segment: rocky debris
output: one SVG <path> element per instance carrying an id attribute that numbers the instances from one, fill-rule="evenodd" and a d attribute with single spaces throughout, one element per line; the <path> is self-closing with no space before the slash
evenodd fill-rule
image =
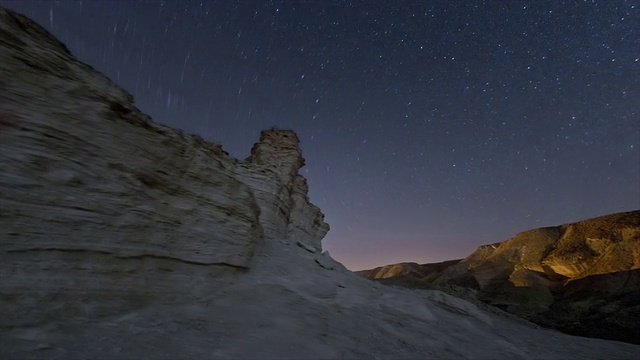
<path id="1" fill-rule="evenodd" d="M 640 210 L 604 216 L 575 223 L 526 231 L 504 242 L 482 246 L 462 261 L 454 260 L 443 268 L 441 264 L 412 265 L 411 271 L 398 271 L 398 266 L 405 268 L 405 264 L 391 265 L 358 273 L 362 276 L 372 279 L 387 278 L 386 283 L 418 288 L 437 288 L 450 292 L 456 288 L 456 294 L 476 298 L 540 324 L 578 335 L 593 336 L 630 342 L 640 344 L 640 284 L 637 280 L 637 273 L 640 269 Z"/>
<path id="2" fill-rule="evenodd" d="M 77 61 L 60 42 L 27 18 L 0 7 L 0 115 L 4 119 L 0 126 L 0 273 L 0 359 L 74 359 L 349 358 L 501 358 L 524 359 L 555 358 L 630 359 L 640 351 L 637 346 L 606 341 L 594 341 L 551 332 L 483 310 L 473 304 L 437 291 L 412 291 L 381 286 L 354 275 L 321 250 L 321 239 L 329 229 L 319 209 L 308 202 L 306 181 L 297 172 L 304 163 L 294 132 L 274 129 L 263 131 L 249 158 L 242 162 L 228 156 L 218 144 L 154 123 L 134 106 L 131 96 L 91 68 Z"/>

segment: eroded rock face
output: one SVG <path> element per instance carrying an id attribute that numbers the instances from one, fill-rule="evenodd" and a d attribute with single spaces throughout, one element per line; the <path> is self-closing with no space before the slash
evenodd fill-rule
<path id="1" fill-rule="evenodd" d="M 321 247 L 320 241 L 328 231 L 329 227 L 324 221 L 324 217 L 319 208 L 309 202 L 307 181 L 304 177 L 298 174 L 299 169 L 305 164 L 299 146 L 299 140 L 294 131 L 278 130 L 273 129 L 261 132 L 260 141 L 253 146 L 250 156 L 241 164 L 240 169 L 250 171 L 237 171 L 238 175 L 243 181 L 251 186 L 256 196 L 256 200 L 261 209 L 260 222 L 265 232 L 265 238 L 276 239 L 293 237 L 320 251 Z"/>
<path id="2" fill-rule="evenodd" d="M 562 283 L 567 280 L 574 280 L 594 275 L 633 270 L 640 268 L 640 210 L 624 213 L 614 214 L 565 225 L 539 229 L 523 232 L 508 240 L 500 243 L 491 250 L 473 254 L 460 262 L 456 267 L 463 267 L 479 279 L 481 289 L 506 280 L 517 287 L 531 286 L 548 287 L 553 283 Z M 456 276 L 453 272 L 444 276 L 453 280 Z M 547 279 L 541 282 L 537 278 Z"/>
<path id="3" fill-rule="evenodd" d="M 640 343 L 640 303 L 637 299 L 640 292 L 636 276 L 640 268 L 640 210 L 599 217 L 571 224 L 525 231 L 504 242 L 482 246 L 466 258 L 445 268 L 434 272 L 432 264 L 426 264 L 408 274 L 400 273 L 393 277 L 399 285 L 435 287 L 449 291 L 454 287 L 463 288 L 463 293 L 521 316 L 538 323 L 575 334 Z M 385 273 L 386 269 L 395 269 L 395 264 L 373 272 L 360 272 L 363 276 L 376 279 L 375 274 Z"/>
<path id="4" fill-rule="evenodd" d="M 156 123 L 136 108 L 130 95 L 90 67 L 76 60 L 64 46 L 38 25 L 18 14 L 0 8 L 0 231 L 0 273 L 12 275 L 0 277 L 0 326 L 13 326 L 71 314 L 98 313 L 121 310 L 153 301 L 169 301 L 179 295 L 197 296 L 206 289 L 200 285 L 211 282 L 215 287 L 216 274 L 241 271 L 249 266 L 252 256 L 262 242 L 293 237 L 317 249 L 328 228 L 319 209 L 308 202 L 306 180 L 297 172 L 304 164 L 295 132 L 275 129 L 263 131 L 248 160 L 241 161 L 231 158 L 219 145 Z M 37 307 L 34 303 L 48 303 L 48 308 Z"/>
<path id="5" fill-rule="evenodd" d="M 74 59 L 59 41 L 28 19 L 0 8 L 0 274 L 0 359 L 207 359 L 408 358 L 611 359 L 634 358 L 639 346 L 578 338 L 542 330 L 528 323 L 499 315 L 438 291 L 417 292 L 380 286 L 354 275 L 321 250 L 320 241 L 328 229 L 320 210 L 308 202 L 306 181 L 297 171 L 304 163 L 293 131 L 266 130 L 246 161 L 231 159 L 218 145 L 155 123 L 136 109 L 130 96 L 99 74 Z"/>

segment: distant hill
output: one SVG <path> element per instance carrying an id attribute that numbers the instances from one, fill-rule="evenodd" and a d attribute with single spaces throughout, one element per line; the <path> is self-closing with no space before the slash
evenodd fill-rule
<path id="1" fill-rule="evenodd" d="M 574 223 L 525 231 L 505 241 L 480 247 L 466 258 L 433 264 L 402 263 L 356 272 L 362 276 L 389 284 L 417 288 L 436 288 L 490 304 L 544 326 L 551 327 L 571 334 L 617 340 L 640 344 L 640 211 L 632 211 L 598 217 Z"/>
<path id="2" fill-rule="evenodd" d="M 379 267 L 369 270 L 357 271 L 356 273 L 364 277 L 371 279 L 384 279 L 412 275 L 421 278 L 429 277 L 430 278 L 441 274 L 443 270 L 461 261 L 463 259 L 458 259 L 456 260 L 451 260 L 438 263 L 424 264 L 419 264 L 410 262 L 406 263 L 402 263 Z"/>

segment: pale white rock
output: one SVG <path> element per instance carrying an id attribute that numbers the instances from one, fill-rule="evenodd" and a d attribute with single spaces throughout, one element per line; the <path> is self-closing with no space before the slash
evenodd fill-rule
<path id="1" fill-rule="evenodd" d="M 368 358 L 584 359 L 631 358 L 640 351 L 638 346 L 562 335 L 479 309 L 476 305 L 436 291 L 413 291 L 382 286 L 354 275 L 321 250 L 321 239 L 329 229 L 319 209 L 308 202 L 306 181 L 297 172 L 304 164 L 294 132 L 273 129 L 263 132 L 250 157 L 242 162 L 229 157 L 219 145 L 152 122 L 134 106 L 131 96 L 85 64 L 76 61 L 61 43 L 28 18 L 0 8 L 0 275 L 0 359 L 253 359 Z"/>

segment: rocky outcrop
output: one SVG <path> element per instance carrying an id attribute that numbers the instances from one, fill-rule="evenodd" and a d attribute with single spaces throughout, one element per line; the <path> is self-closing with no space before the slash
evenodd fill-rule
<path id="1" fill-rule="evenodd" d="M 561 286 L 568 280 L 575 280 L 594 275 L 633 270 L 640 268 L 640 210 L 604 216 L 575 223 L 527 231 L 501 243 L 481 247 L 475 252 L 455 265 L 444 271 L 440 281 L 455 283 L 458 277 L 466 277 L 469 273 L 477 280 L 479 289 L 486 290 L 502 286 L 505 282 L 517 287 L 544 288 L 551 289 Z"/>
<path id="2" fill-rule="evenodd" d="M 309 202 L 307 181 L 304 177 L 298 174 L 299 169 L 305 165 L 299 146 L 299 140 L 293 131 L 276 130 L 275 128 L 261 133 L 260 141 L 253 146 L 250 156 L 240 165 L 244 171 L 236 171 L 237 175 L 254 190 L 257 202 L 261 209 L 260 223 L 265 231 L 265 238 L 295 238 L 318 251 L 322 250 L 320 241 L 329 230 L 329 226 L 324 222 L 324 217 L 319 208 Z"/>
<path id="3" fill-rule="evenodd" d="M 154 122 L 135 107 L 132 97 L 105 77 L 74 58 L 64 46 L 44 30 L 21 15 L 2 10 L 0 33 L 0 202 L 1 273 L 14 275 L 0 278 L 2 294 L 0 326 L 14 326 L 75 313 L 119 311 L 151 301 L 168 300 L 182 294 L 193 296 L 193 284 L 205 281 L 219 272 L 236 272 L 247 267 L 256 250 L 264 241 L 293 238 L 320 251 L 320 241 L 329 229 L 320 210 L 308 201 L 306 180 L 297 172 L 304 164 L 295 132 L 275 129 L 263 131 L 249 158 L 244 161 L 234 160 L 216 144 Z M 179 271 L 185 267 L 194 268 L 198 276 L 187 276 Z M 23 305 L 35 302 L 49 303 L 47 308 Z M 116 303 L 106 306 L 105 298 L 117 298 Z"/>
<path id="4" fill-rule="evenodd" d="M 264 131 L 246 161 L 234 160 L 216 144 L 155 123 L 135 107 L 131 96 L 85 64 L 78 62 L 61 43 L 27 18 L 0 8 L 0 274 L 0 359 L 116 359 L 395 358 L 499 358 L 522 359 L 557 358 L 632 358 L 640 347 L 605 341 L 589 341 L 536 328 L 532 324 L 482 310 L 473 304 L 437 291 L 417 292 L 381 286 L 354 275 L 321 250 L 321 239 L 329 229 L 319 209 L 308 202 L 306 181 L 297 172 L 304 164 L 294 132 L 274 129 Z"/>
<path id="5" fill-rule="evenodd" d="M 436 272 L 429 268 L 436 264 L 421 265 L 408 274 L 399 274 L 393 278 L 396 284 L 417 287 L 441 288 L 447 291 L 465 289 L 464 293 L 543 325 L 552 327 L 575 334 L 628 341 L 640 344 L 640 302 L 638 298 L 640 286 L 635 280 L 640 269 L 640 210 L 604 216 L 575 223 L 526 231 L 504 242 L 482 246 L 466 258 Z M 374 274 L 364 272 L 360 275 L 375 279 Z"/>

